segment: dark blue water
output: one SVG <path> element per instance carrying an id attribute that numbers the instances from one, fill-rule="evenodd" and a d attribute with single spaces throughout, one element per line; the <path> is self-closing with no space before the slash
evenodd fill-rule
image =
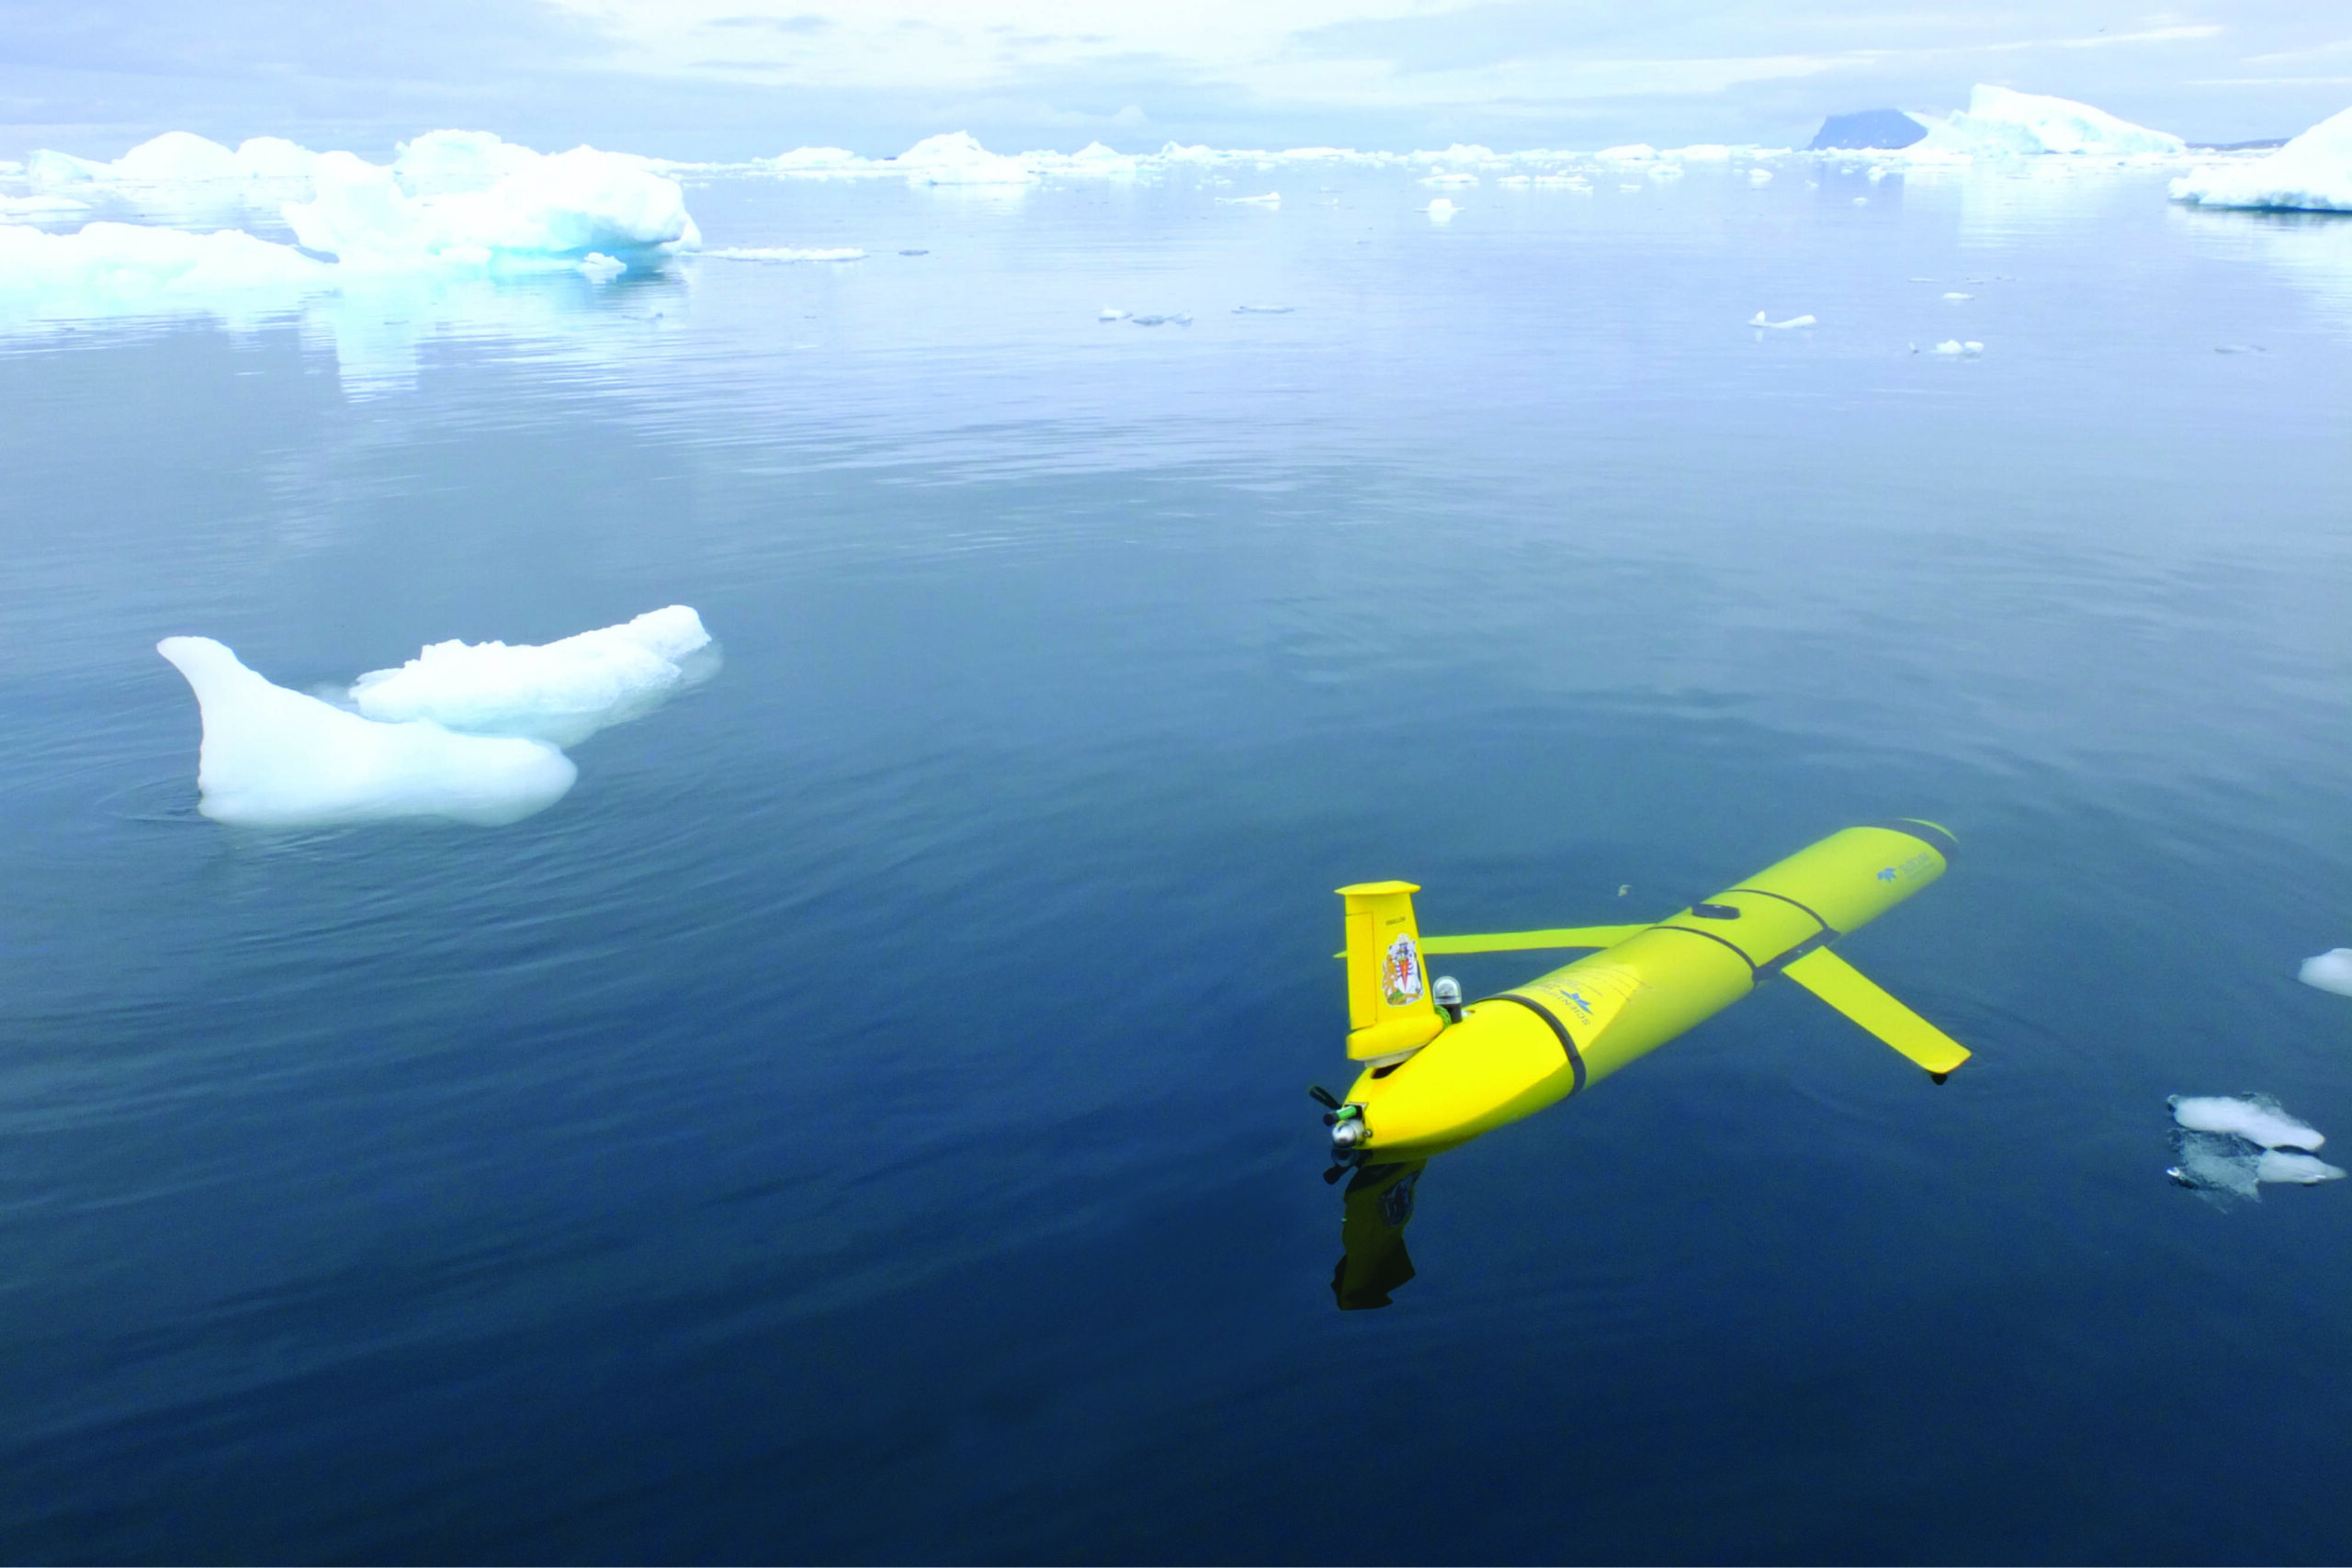
<path id="1" fill-rule="evenodd" d="M 2352 1241 L 2342 1185 L 2219 1209 L 2166 1184 L 2166 1094 L 2265 1089 L 2324 1130 L 2352 1136 L 2352 1004 L 2294 983 L 2301 958 L 2352 940 L 2352 229 L 2175 212 L 2155 176 L 1883 182 L 1790 170 L 1763 190 L 1704 175 L 1636 193 L 1476 190 L 1443 227 L 1399 175 L 1274 173 L 1281 210 L 1221 205 L 1195 180 L 1001 196 L 736 181 L 691 193 L 713 244 L 862 245 L 864 262 L 355 297 L 302 314 L 20 329 L 0 352 L 0 857 L 1 1556 L 70 1561 L 2342 1561 Z M 1793 987 L 1770 987 L 1586 1097 L 1433 1163 L 1408 1234 L 1417 1276 L 1384 1312 L 1335 1310 L 1340 1208 L 1307 1083 L 1345 1083 L 1335 886 L 1410 876 L 1430 930 L 1499 929 L 1663 914 L 1843 825 L 1902 814 L 1949 823 L 1963 851 L 1947 879 L 1840 949 L 1977 1054 L 1942 1088 Z M 209 634 L 287 686 L 344 682 L 446 637 L 543 641 L 675 601 L 697 606 L 727 660 L 708 686 L 580 747 L 572 795 L 516 827 L 229 830 L 195 813 L 196 708 L 154 639 Z M 1099 324 L 1103 307 L 1193 313 L 1190 328 Z M 1474 993 L 1547 960 L 1460 960 Z M 1749 333 L 1755 310 L 1821 317 L 1812 333 Z"/>

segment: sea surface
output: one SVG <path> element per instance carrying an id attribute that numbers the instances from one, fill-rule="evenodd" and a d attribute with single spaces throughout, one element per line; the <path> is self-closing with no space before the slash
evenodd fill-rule
<path id="1" fill-rule="evenodd" d="M 303 309 L 0 325 L 0 1558 L 74 1562 L 2342 1562 L 2351 1555 L 2352 1183 L 2219 1206 L 2168 1183 L 2167 1094 L 2259 1090 L 2352 1143 L 2352 1002 L 2296 984 L 2298 963 L 2352 937 L 2352 224 L 2176 209 L 2162 173 L 2025 166 L 1905 179 L 1792 160 L 1760 187 L 1730 169 L 1567 189 L 1419 186 L 1407 172 L 1291 166 L 993 191 L 726 177 L 687 192 L 711 245 L 862 248 L 848 263 L 684 262 L 667 275 L 360 289 Z M 1409 877 L 1430 931 L 1656 919 L 1846 825 L 1903 815 L 1946 823 L 1962 845 L 1949 875 L 1839 950 L 1976 1054 L 1942 1087 L 1792 986 L 1772 986 L 1584 1096 L 1432 1162 L 1407 1235 L 1416 1274 L 1383 1310 L 1339 1311 L 1340 1205 L 1309 1083 L 1346 1088 L 1337 886 Z M 197 812 L 198 709 L 156 639 L 209 635 L 285 686 L 334 686 L 444 638 L 542 642 L 674 603 L 695 606 L 724 651 L 707 684 L 578 747 L 572 794 L 519 825 L 235 830 Z M 1496 954 L 1450 963 L 1474 996 L 1559 960 Z"/>

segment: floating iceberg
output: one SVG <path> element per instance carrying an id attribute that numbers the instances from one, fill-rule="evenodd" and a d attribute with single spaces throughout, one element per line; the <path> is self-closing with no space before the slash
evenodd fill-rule
<path id="1" fill-rule="evenodd" d="M 1945 340 L 1934 345 L 1933 353 L 1951 357 L 1975 357 L 1981 355 L 1984 346 L 1981 342 L 1954 340 Z"/>
<path id="2" fill-rule="evenodd" d="M 314 199 L 286 204 L 283 214 L 302 246 L 363 270 L 406 270 L 439 266 L 496 270 L 572 264 L 593 252 L 632 262 L 662 257 L 699 245 L 699 235 L 675 181 L 652 172 L 642 159 L 582 148 L 548 156 L 481 132 L 436 132 L 413 142 L 392 166 L 375 166 L 345 152 L 319 154 L 313 167 Z"/>
<path id="3" fill-rule="evenodd" d="M 28 175 L 37 184 L 51 186 L 92 184 L 153 185 L 251 180 L 299 180 L 308 177 L 316 154 L 289 141 L 274 137 L 251 138 L 233 150 L 187 131 L 168 131 L 140 144 L 114 161 L 89 160 L 49 150 L 35 152 L 28 164 Z"/>
<path id="4" fill-rule="evenodd" d="M 1431 222 L 1442 224 L 1449 222 L 1462 209 L 1447 197 L 1438 197 L 1430 202 L 1424 210 Z"/>
<path id="5" fill-rule="evenodd" d="M 1284 305 L 1241 304 L 1234 307 L 1234 313 L 1251 314 L 1272 314 L 1292 313 L 1295 307 Z"/>
<path id="6" fill-rule="evenodd" d="M 363 673 L 350 691 L 360 714 L 380 722 L 427 720 L 446 729 L 474 735 L 520 736 L 570 747 L 600 729 L 646 714 L 707 670 L 684 665 L 712 640 L 693 608 L 674 604 L 625 623 L 541 645 L 469 644 L 456 639 L 428 646 L 401 668 Z"/>
<path id="7" fill-rule="evenodd" d="M 1818 321 L 1814 315 L 1805 314 L 1778 321 L 1769 321 L 1764 311 L 1759 310 L 1747 324 L 1756 328 L 1774 330 L 1784 330 L 1815 327 Z"/>
<path id="8" fill-rule="evenodd" d="M 2299 978 L 2303 984 L 2340 995 L 2352 996 L 2352 949 L 2337 948 L 2306 960 L 2300 968 Z"/>
<path id="9" fill-rule="evenodd" d="M 20 296 L 42 316 L 100 314 L 135 308 L 269 292 L 283 296 L 334 288 L 334 268 L 287 245 L 273 243 L 235 230 L 204 233 L 119 222 L 93 222 L 72 233 L 48 233 L 29 227 L 0 226 L 0 297 Z"/>
<path id="10" fill-rule="evenodd" d="M 1979 84 L 1973 90 L 1969 108 L 1943 118 L 1922 114 L 1911 115 L 1926 128 L 1926 134 L 1905 150 L 1910 157 L 2033 155 L 2041 153 L 2178 156 L 2188 150 L 2180 137 L 2130 123 L 2096 107 L 2071 100 Z"/>
<path id="11" fill-rule="evenodd" d="M 915 184 L 937 186 L 1017 186 L 1035 183 L 1038 177 L 1020 159 L 991 153 L 967 131 L 932 136 L 917 142 L 894 161 L 896 168 Z"/>
<path id="12" fill-rule="evenodd" d="M 2248 163 L 2199 168 L 2173 182 L 2170 193 L 2175 200 L 2209 207 L 2264 209 L 2352 211 L 2352 107 L 2302 132 L 2266 157 Z"/>
<path id="13" fill-rule="evenodd" d="M 2307 1154 L 2266 1150 L 2259 1157 L 2256 1166 L 2256 1179 L 2263 1183 L 2313 1185 L 2323 1181 L 2344 1179 L 2347 1172 Z"/>
<path id="14" fill-rule="evenodd" d="M 2173 1096 L 2168 1100 L 2177 1124 L 2194 1132 L 2232 1134 L 2267 1149 L 2290 1148 L 2309 1152 L 2320 1148 L 2325 1142 L 2324 1135 L 2284 1112 L 2282 1106 L 2266 1095 L 2250 1095 L 2243 1097 L 2200 1096 Z"/>
<path id="15" fill-rule="evenodd" d="M 1912 146 L 1928 135 L 1928 124 L 1920 118 L 1893 109 L 1876 109 L 1827 117 L 1808 148 L 1812 151 L 1871 150 L 1897 150 Z"/>
<path id="16" fill-rule="evenodd" d="M 1282 199 L 1280 193 L 1276 191 L 1255 196 L 1234 197 L 1216 197 L 1218 204 L 1260 206 L 1272 209 L 1280 207 Z"/>
<path id="17" fill-rule="evenodd" d="M 379 723 L 278 686 L 243 665 L 230 649 L 209 637 L 174 637 L 158 643 L 158 651 L 181 671 L 198 697 L 203 727 L 198 772 L 201 812 L 218 821 L 254 826 L 306 827 L 411 817 L 435 817 L 484 825 L 518 821 L 563 797 L 577 778 L 576 768 L 556 747 L 535 739 L 458 735 L 433 722 Z"/>

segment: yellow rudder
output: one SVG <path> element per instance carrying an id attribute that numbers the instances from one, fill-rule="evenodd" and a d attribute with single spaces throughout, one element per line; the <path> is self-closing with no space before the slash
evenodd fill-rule
<path id="1" fill-rule="evenodd" d="M 1440 1032 L 1447 1023 L 1430 998 L 1411 897 L 1419 886 L 1398 880 L 1352 885 L 1337 890 L 1345 901 L 1345 950 L 1350 1021 L 1348 1055 L 1360 1062 L 1398 1056 L 1419 1049 Z"/>

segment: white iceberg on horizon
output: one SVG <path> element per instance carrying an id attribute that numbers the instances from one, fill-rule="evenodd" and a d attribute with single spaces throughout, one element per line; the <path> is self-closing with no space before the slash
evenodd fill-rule
<path id="1" fill-rule="evenodd" d="M 252 137 L 233 150 L 194 133 L 174 130 L 154 137 L 111 161 L 90 160 L 50 150 L 36 151 L 27 164 L 27 175 L 36 184 L 50 187 L 86 184 L 157 185 L 251 180 L 298 180 L 307 177 L 316 154 L 294 142 L 277 137 Z"/>
<path id="2" fill-rule="evenodd" d="M 624 623 L 540 645 L 469 644 L 458 639 L 429 645 L 401 667 L 363 673 L 350 690 L 355 705 L 369 719 L 383 721 L 429 720 L 449 730 L 478 735 L 521 736 L 568 747 L 607 727 L 643 716 L 708 669 L 701 666 L 691 674 L 682 662 L 710 646 L 710 637 L 695 609 L 674 604 Z"/>
<path id="3" fill-rule="evenodd" d="M 379 723 L 273 683 L 244 666 L 229 648 L 207 637 L 172 637 L 158 643 L 158 651 L 186 676 L 198 701 L 203 728 L 198 777 L 202 814 L 223 823 L 271 827 L 313 827 L 413 817 L 446 818 L 479 825 L 502 825 L 525 818 L 564 796 L 577 778 L 577 767 L 554 746 L 535 739 L 457 734 L 433 722 Z"/>
<path id="4" fill-rule="evenodd" d="M 1973 88 L 1969 108 L 1943 117 L 1910 111 L 1905 114 L 1927 129 L 1927 137 L 1894 154 L 1903 159 L 1932 162 L 1941 158 L 2047 154 L 2179 155 L 2187 152 L 2187 142 L 2178 136 L 2133 124 L 2086 104 L 2051 96 L 2029 94 L 1981 83 Z"/>
<path id="5" fill-rule="evenodd" d="M 1019 159 L 990 152 L 966 130 L 923 138 L 892 162 L 913 184 L 939 186 L 1017 186 L 1036 183 L 1038 176 Z"/>
<path id="6" fill-rule="evenodd" d="M 2235 209 L 2332 211 L 2352 211 L 2352 107 L 2307 130 L 2268 155 L 2254 162 L 2199 167 L 2175 180 L 2170 188 L 2171 198 L 2191 205 Z"/>

